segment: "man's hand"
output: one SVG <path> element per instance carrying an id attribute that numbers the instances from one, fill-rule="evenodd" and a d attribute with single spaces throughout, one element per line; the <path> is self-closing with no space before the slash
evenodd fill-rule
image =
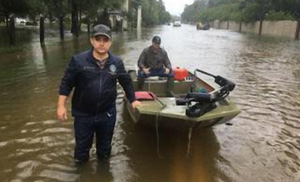
<path id="1" fill-rule="evenodd" d="M 136 107 L 141 105 L 141 102 L 136 100 L 132 102 L 131 105 L 134 110 Z"/>
<path id="2" fill-rule="evenodd" d="M 167 68 L 165 68 L 165 74 L 169 74 L 170 72 L 171 71 Z"/>
<path id="3" fill-rule="evenodd" d="M 57 112 L 57 116 L 59 120 L 63 121 L 67 120 L 67 111 L 66 106 L 65 108 L 66 102 L 68 97 L 64 95 L 59 95 L 58 102 Z"/>
<path id="4" fill-rule="evenodd" d="M 57 116 L 60 121 L 66 121 L 67 119 L 67 110 L 65 106 L 58 106 L 57 111 Z"/>
<path id="5" fill-rule="evenodd" d="M 147 75 L 151 74 L 150 73 L 150 68 L 143 68 L 144 73 Z"/>

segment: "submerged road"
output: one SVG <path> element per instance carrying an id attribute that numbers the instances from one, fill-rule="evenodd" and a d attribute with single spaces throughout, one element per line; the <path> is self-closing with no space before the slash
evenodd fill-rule
<path id="1" fill-rule="evenodd" d="M 133 32 L 125 32 L 113 35 L 113 52 L 120 55 L 128 68 L 134 67 L 141 51 L 150 44 L 153 35 L 161 35 L 162 45 L 167 51 L 173 66 L 184 67 L 192 71 L 197 68 L 228 78 L 238 84 L 230 96 L 242 110 L 241 114 L 232 120 L 233 126 L 222 125 L 207 129 L 194 131 L 190 143 L 190 148 L 187 156 L 188 137 L 187 133 L 173 132 L 161 132 L 157 143 L 155 130 L 136 126 L 130 119 L 123 107 L 121 90 L 117 102 L 118 115 L 113 142 L 112 156 L 108 162 L 98 162 L 93 147 L 90 161 L 84 166 L 75 166 L 72 158 L 74 145 L 73 123 L 70 114 L 67 122 L 59 122 L 56 118 L 56 106 L 59 83 L 68 62 L 72 55 L 88 48 L 88 37 L 82 36 L 78 39 L 66 35 L 66 40 L 62 42 L 55 36 L 46 38 L 46 43 L 41 46 L 38 40 L 38 35 L 34 34 L 23 45 L 24 49 L 0 55 L 0 173 L 1 181 L 9 182 L 42 181 L 52 181 L 57 182 L 66 181 L 99 182 L 97 181 L 130 182 L 249 182 L 254 181 L 263 182 L 277 181 L 292 182 L 300 180 L 300 66 L 300 45 L 299 41 L 270 37 L 261 37 L 222 30 L 197 31 L 196 27 L 184 24 L 180 27 L 165 26 Z"/>

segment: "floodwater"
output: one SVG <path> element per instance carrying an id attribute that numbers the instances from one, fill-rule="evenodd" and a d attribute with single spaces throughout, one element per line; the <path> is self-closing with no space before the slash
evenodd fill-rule
<path id="1" fill-rule="evenodd" d="M 71 182 L 75 181 L 88 182 L 232 182 L 280 182 L 292 182 L 300 180 L 300 51 L 300 41 L 271 37 L 260 37 L 222 30 L 197 31 L 195 27 L 190 25 L 182 25 L 182 27 L 162 26 L 152 29 L 146 29 L 136 32 L 126 32 L 114 35 L 113 52 L 121 56 L 128 68 L 134 67 L 142 49 L 150 44 L 153 35 L 161 35 L 162 45 L 168 52 L 169 57 L 174 66 L 184 67 L 190 70 L 197 68 L 228 78 L 238 84 L 230 96 L 243 111 L 230 122 L 234 125 L 221 125 L 193 132 L 190 141 L 186 132 L 160 131 L 158 141 L 155 130 L 135 125 L 123 107 L 122 99 L 124 96 L 120 90 L 117 102 L 118 115 L 113 142 L 112 158 L 105 162 L 97 161 L 94 147 L 91 152 L 91 159 L 86 165 L 76 166 L 72 158 L 74 145 L 73 123 L 70 114 L 67 122 L 61 122 L 56 119 L 56 108 L 58 87 L 65 68 L 72 55 L 89 48 L 88 38 L 84 35 L 77 39 L 68 34 L 63 42 L 58 39 L 58 32 L 51 32 L 47 35 L 45 44 L 41 45 L 36 34 L 31 35 L 30 42 L 22 42 L 22 48 L 15 51 L 0 54 L 0 173 L 1 181 L 8 182 Z"/>

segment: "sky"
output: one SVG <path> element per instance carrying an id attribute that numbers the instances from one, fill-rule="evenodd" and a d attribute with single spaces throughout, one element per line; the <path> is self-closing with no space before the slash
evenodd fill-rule
<path id="1" fill-rule="evenodd" d="M 178 16 L 183 12 L 185 5 L 190 5 L 195 1 L 193 0 L 163 0 L 165 6 L 167 11 L 172 15 L 178 15 Z"/>

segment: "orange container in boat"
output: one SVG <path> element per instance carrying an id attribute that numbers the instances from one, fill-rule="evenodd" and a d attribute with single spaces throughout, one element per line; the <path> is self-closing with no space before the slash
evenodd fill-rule
<path id="1" fill-rule="evenodd" d="M 179 80 L 181 81 L 185 79 L 188 75 L 188 71 L 184 68 L 175 67 L 177 68 L 173 68 L 174 78 L 175 80 Z"/>

